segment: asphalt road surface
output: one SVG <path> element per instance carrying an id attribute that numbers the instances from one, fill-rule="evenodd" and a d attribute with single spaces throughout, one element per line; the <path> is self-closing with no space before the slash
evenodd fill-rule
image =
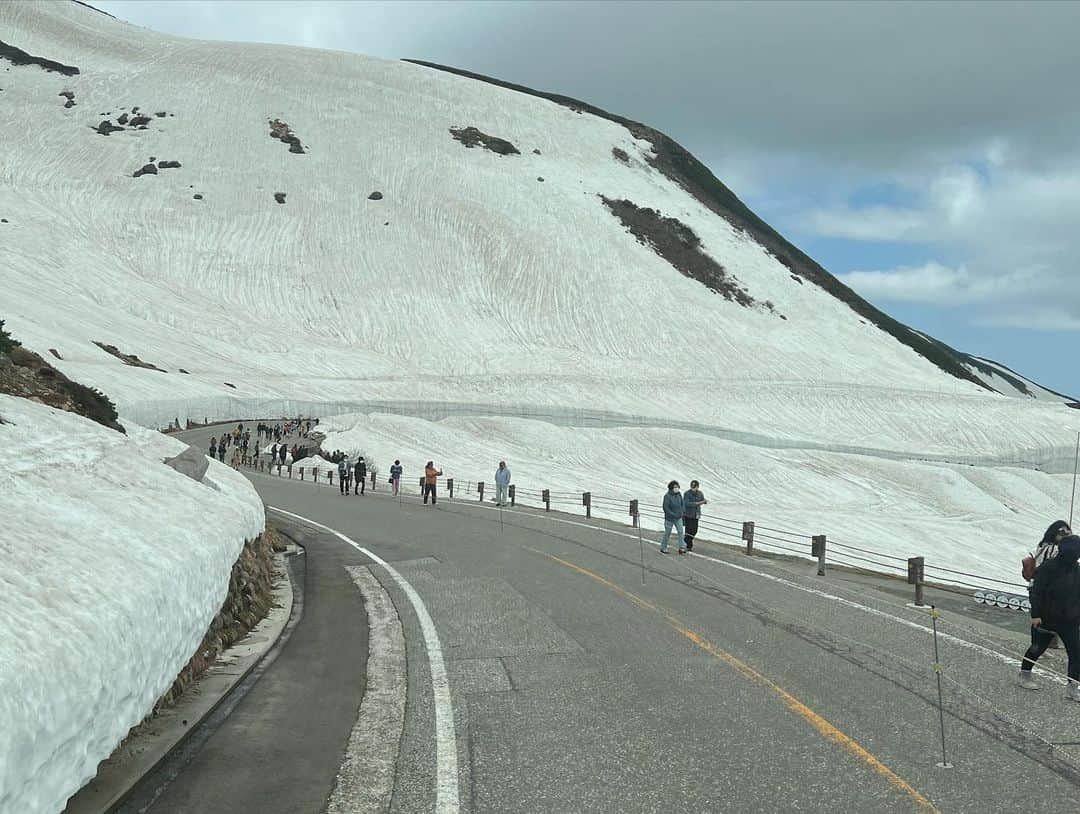
<path id="1" fill-rule="evenodd" d="M 322 812 L 327 802 L 363 694 L 367 623 L 362 602 L 344 567 L 367 564 L 394 601 L 404 632 L 407 661 L 407 711 L 395 765 L 391 812 L 617 812 L 942 811 L 1077 810 L 1080 779 L 1080 704 L 1067 702 L 1055 675 L 1045 674 L 1041 693 L 1026 692 L 1014 684 L 1024 640 L 1021 616 L 1000 625 L 947 609 L 939 621 L 946 755 L 953 768 L 944 768 L 930 617 L 908 606 L 893 587 L 839 574 L 816 577 L 812 565 L 759 559 L 701 541 L 692 556 L 663 555 L 646 538 L 643 557 L 636 534 L 626 527 L 530 510 L 499 511 L 472 501 L 391 500 L 383 483 L 373 495 L 343 497 L 332 487 L 248 473 L 267 505 L 318 522 L 322 529 L 269 509 L 271 520 L 305 546 L 304 615 L 276 660 L 230 716 L 147 810 L 157 813 L 196 811 Z M 436 659 L 445 667 L 450 692 L 443 699 L 432 676 Z M 438 777 L 451 767 L 457 794 L 439 792 Z M 451 725 L 453 748 L 437 739 L 438 716 Z M 1063 654 L 1051 650 L 1045 658 L 1048 671 L 1064 672 Z M 215 428 L 184 434 L 201 447 Z M 437 643 L 424 633 L 422 615 L 430 615 Z M 348 541 L 386 561 L 392 573 Z"/>

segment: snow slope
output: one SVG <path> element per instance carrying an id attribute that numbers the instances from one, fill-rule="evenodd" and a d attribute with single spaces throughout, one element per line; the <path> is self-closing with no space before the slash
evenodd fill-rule
<path id="1" fill-rule="evenodd" d="M 0 394 L 0 445 L 5 451 L 5 464 L 0 470 L 0 514 L 5 520 L 0 542 L 0 696 L 0 812 L 18 814 L 61 811 L 69 797 L 96 773 L 97 765 L 152 708 L 194 652 L 225 599 L 230 571 L 245 541 L 261 533 L 264 523 L 263 506 L 245 479 L 227 467 L 213 462 L 204 484 L 182 476 L 160 461 L 183 450 L 183 443 L 129 423 L 127 437 L 80 417 Z"/>
<path id="2" fill-rule="evenodd" d="M 1000 363 L 980 357 L 972 357 L 981 367 L 970 364 L 966 365 L 973 374 L 1002 394 L 1030 398 L 1042 401 L 1061 403 L 1076 403 L 1077 399 L 1044 387 Z M 1026 392 L 1020 389 L 1012 382 L 1018 381 L 1026 388 Z"/>
<path id="3" fill-rule="evenodd" d="M 292 412 L 325 403 L 327 413 L 372 400 L 448 401 L 606 410 L 831 443 L 853 432 L 887 449 L 966 448 L 971 440 L 942 415 L 992 429 L 977 454 L 1067 446 L 1068 420 L 1055 408 L 996 399 L 971 383 L 954 379 L 813 284 L 798 281 L 758 245 L 645 163 L 645 143 L 618 124 L 553 103 L 419 66 L 344 54 L 264 45 L 204 43 L 153 34 L 75 4 L 14 2 L 0 7 L 5 42 L 81 69 L 70 78 L 29 65 L 4 71 L 0 136 L 7 150 L 0 179 L 5 317 L 14 333 L 34 350 L 58 349 L 65 374 L 110 393 L 123 415 L 148 425 L 180 419 Z M 776 313 L 732 303 L 682 274 L 627 232 L 598 196 L 627 199 L 681 220 L 759 303 L 774 302 Z M 512 141 L 522 154 L 502 156 L 454 141 L 448 129 L 468 125 Z M 101 135 L 90 128 L 133 107 L 175 115 L 151 118 L 148 128 Z M 268 120 L 286 120 L 308 151 L 300 156 L 269 136 Z M 130 368 L 91 343 L 114 344 L 169 372 Z M 131 177 L 151 157 L 183 163 L 153 176 Z M 784 409 L 762 417 L 761 404 L 778 400 Z M 66 89 L 76 96 L 71 109 L 56 95 Z M 614 159 L 613 147 L 627 151 L 629 164 Z"/>

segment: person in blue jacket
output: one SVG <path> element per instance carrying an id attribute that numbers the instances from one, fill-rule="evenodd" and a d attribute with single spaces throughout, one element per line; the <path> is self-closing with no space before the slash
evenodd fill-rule
<path id="1" fill-rule="evenodd" d="M 673 480 L 668 485 L 668 492 L 663 496 L 664 527 L 665 531 L 660 543 L 660 554 L 666 554 L 669 540 L 673 527 L 677 530 L 678 554 L 684 554 L 686 550 L 683 538 L 684 534 L 683 522 L 684 510 L 684 501 L 677 481 Z"/>

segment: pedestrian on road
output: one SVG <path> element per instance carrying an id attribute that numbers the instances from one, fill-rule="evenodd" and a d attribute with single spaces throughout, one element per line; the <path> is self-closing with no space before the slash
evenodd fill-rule
<path id="1" fill-rule="evenodd" d="M 217 443 L 216 436 L 212 436 L 210 440 L 209 447 L 209 457 L 213 459 L 217 457 Z"/>
<path id="2" fill-rule="evenodd" d="M 507 495 L 511 477 L 511 473 L 506 465 L 505 461 L 500 461 L 497 469 L 495 473 L 496 493 L 495 501 L 497 506 L 504 506 L 507 502 Z"/>
<path id="3" fill-rule="evenodd" d="M 1058 545 L 1058 554 L 1045 562 L 1036 570 L 1030 591 L 1031 603 L 1031 645 L 1022 659 L 1019 677 L 1019 684 L 1026 689 L 1039 689 L 1031 670 L 1035 662 L 1048 647 L 1053 634 L 1057 634 L 1065 647 L 1068 659 L 1068 684 L 1066 698 L 1080 702 L 1080 614 L 1080 537 L 1070 535 L 1062 539 Z"/>
<path id="4" fill-rule="evenodd" d="M 432 461 L 428 461 L 425 467 L 425 477 L 423 495 L 423 501 L 426 506 L 430 494 L 432 506 L 436 505 L 436 491 L 437 477 L 443 475 L 442 471 L 435 468 Z"/>
<path id="5" fill-rule="evenodd" d="M 288 453 L 288 449 L 285 444 L 281 444 L 278 450 L 279 458 L 281 465 L 286 465 L 286 457 Z"/>
<path id="6" fill-rule="evenodd" d="M 686 550 L 684 546 L 683 535 L 684 498 L 679 489 L 679 483 L 673 479 L 668 485 L 668 492 L 663 496 L 664 527 L 665 531 L 660 544 L 660 553 L 666 554 L 670 535 L 674 526 L 679 544 L 678 554 L 684 554 Z"/>
<path id="7" fill-rule="evenodd" d="M 389 481 L 392 485 L 392 496 L 397 496 L 399 492 L 401 479 L 403 472 L 403 468 L 401 465 L 399 460 L 395 459 L 394 463 L 390 468 L 390 474 Z"/>
<path id="8" fill-rule="evenodd" d="M 278 445 L 275 441 L 271 448 L 271 465 L 275 465 L 277 463 L 278 451 Z"/>
<path id="9" fill-rule="evenodd" d="M 367 472 L 366 462 L 364 456 L 360 455 L 355 465 L 354 478 L 354 495 L 358 494 L 365 495 L 365 487 Z"/>
<path id="10" fill-rule="evenodd" d="M 1036 568 L 1057 555 L 1059 541 L 1072 533 L 1068 523 L 1063 520 L 1058 520 L 1050 525 L 1035 550 L 1025 557 L 1022 563 L 1022 575 L 1028 582 L 1030 596 L 1031 581 Z M 1060 643 L 1058 637 L 1054 636 L 1048 647 L 1052 649 L 1060 649 Z"/>
<path id="11" fill-rule="evenodd" d="M 219 441 L 218 450 L 218 458 L 221 463 L 224 463 L 225 454 L 226 450 L 226 445 Z"/>
<path id="12" fill-rule="evenodd" d="M 348 483 L 350 470 L 350 466 L 347 458 L 343 457 L 338 461 L 339 488 L 340 494 L 345 495 L 349 494 L 349 485 Z"/>
<path id="13" fill-rule="evenodd" d="M 684 493 L 684 513 L 683 517 L 685 533 L 684 538 L 686 552 L 692 550 L 694 539 L 697 535 L 699 520 L 701 516 L 701 507 L 708 502 L 699 488 L 698 480 L 691 480 L 690 489 Z"/>

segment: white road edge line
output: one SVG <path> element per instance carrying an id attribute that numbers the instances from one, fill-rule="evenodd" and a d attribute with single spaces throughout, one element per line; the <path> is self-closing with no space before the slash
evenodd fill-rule
<path id="1" fill-rule="evenodd" d="M 368 620 L 369 640 L 366 682 L 362 700 L 326 810 L 327 814 L 383 814 L 390 811 L 396 767 L 404 724 L 407 687 L 405 646 L 401 622 L 390 597 L 369 566 L 345 566 L 346 570 L 361 592 Z"/>
<path id="2" fill-rule="evenodd" d="M 930 627 L 822 590 L 805 586 L 791 580 L 696 552 L 691 550 L 688 554 L 718 565 L 756 576 L 815 596 L 833 601 L 845 606 L 882 618 L 890 620 L 912 629 L 918 630 L 932 636 L 934 632 Z M 959 645 L 1019 669 L 1020 660 L 959 637 L 938 631 L 939 638 Z M 545 518 L 550 522 L 579 527 L 636 540 L 638 535 L 576 521 L 561 519 L 549 515 Z M 1035 671 L 1043 675 L 1051 677 L 1059 683 L 1066 684 L 1057 674 L 1044 670 L 1036 664 Z M 477 503 L 459 501 L 454 504 L 494 511 L 498 509 Z M 533 513 L 504 509 L 505 513 L 534 517 Z M 655 541 L 646 540 L 652 546 L 659 546 Z"/>
<path id="3" fill-rule="evenodd" d="M 426 647 L 432 680 L 435 715 L 436 757 L 436 814 L 456 814 L 459 810 L 459 798 L 456 735 L 454 717 L 448 678 L 440 642 L 435 626 L 420 596 L 411 585 L 398 571 L 377 555 L 343 534 L 319 522 L 274 506 L 267 506 L 273 511 L 308 524 L 332 534 L 383 567 L 395 581 L 411 603 L 420 623 Z"/>

